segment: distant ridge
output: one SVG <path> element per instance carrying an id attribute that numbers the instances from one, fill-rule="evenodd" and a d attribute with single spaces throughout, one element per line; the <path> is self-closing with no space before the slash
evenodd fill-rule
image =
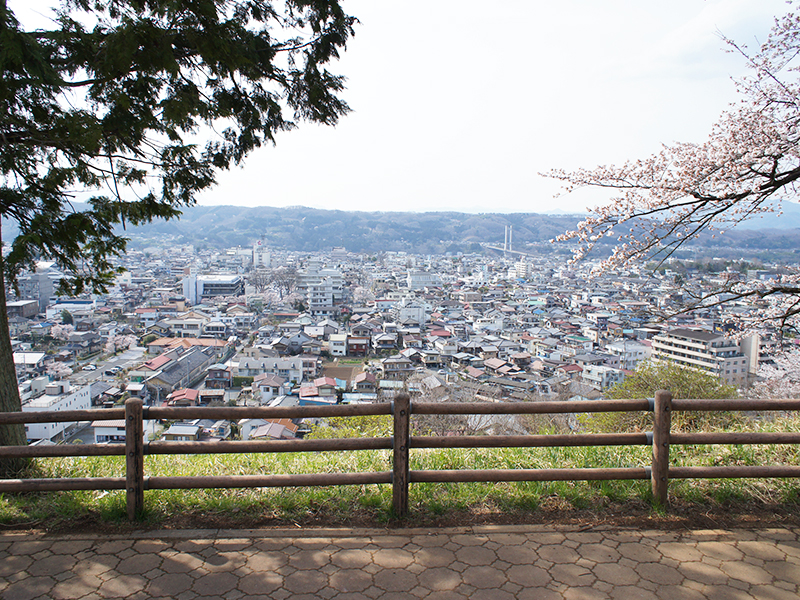
<path id="1" fill-rule="evenodd" d="M 285 208 L 228 206 L 197 206 L 184 209 L 182 218 L 170 221 L 156 221 L 147 225 L 127 229 L 122 233 L 131 238 L 131 247 L 170 244 L 192 244 L 198 247 L 221 248 L 250 245 L 260 240 L 269 247 L 294 251 L 324 251 L 343 246 L 350 252 L 379 253 L 385 251 L 402 251 L 421 254 L 482 252 L 487 244 L 502 248 L 507 226 L 513 229 L 513 249 L 532 252 L 567 251 L 563 246 L 554 247 L 548 241 L 574 227 L 588 214 L 486 213 L 473 214 L 450 211 L 417 213 L 399 212 L 326 210 L 299 206 Z M 793 254 L 800 246 L 800 204 L 786 202 L 781 216 L 771 213 L 744 223 L 715 237 L 704 235 L 697 244 L 711 248 L 727 247 L 734 256 L 737 249 L 749 251 L 776 249 Z M 18 233 L 12 222 L 3 222 L 3 237 L 7 242 Z M 605 238 L 607 247 L 615 238 Z"/>

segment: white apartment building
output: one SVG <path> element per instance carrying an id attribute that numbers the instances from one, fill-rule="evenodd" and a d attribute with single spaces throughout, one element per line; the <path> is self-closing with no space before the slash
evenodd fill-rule
<path id="1" fill-rule="evenodd" d="M 631 371 L 635 370 L 641 362 L 650 358 L 652 351 L 650 346 L 634 340 L 625 340 L 607 344 L 604 349 L 609 353 L 618 356 L 620 360 L 620 368 Z"/>
<path id="2" fill-rule="evenodd" d="M 239 275 L 218 274 L 198 275 L 193 273 L 183 279 L 183 295 L 192 306 L 200 303 L 207 299 L 220 296 L 240 296 L 244 295 L 244 279 Z"/>
<path id="3" fill-rule="evenodd" d="M 720 334 L 708 331 L 680 328 L 659 334 L 652 339 L 652 350 L 654 359 L 674 362 L 692 368 L 708 372 L 716 376 L 729 385 L 740 385 L 745 383 L 752 367 L 757 367 L 757 355 L 750 351 L 753 338 L 749 338 L 741 344 Z"/>
<path id="4" fill-rule="evenodd" d="M 426 288 L 437 287 L 441 285 L 441 280 L 438 273 L 433 272 L 413 271 L 409 271 L 407 275 L 407 285 L 410 290 L 420 290 Z"/>
<path id="5" fill-rule="evenodd" d="M 267 269 L 271 267 L 271 255 L 266 246 L 264 246 L 260 240 L 254 244 L 252 251 L 252 264 L 254 268 L 265 268 Z"/>
<path id="6" fill-rule="evenodd" d="M 622 370 L 602 365 L 585 365 L 581 374 L 582 380 L 589 385 L 603 391 L 624 380 L 625 375 Z"/>
<path id="7" fill-rule="evenodd" d="M 69 381 L 65 380 L 48 383 L 42 377 L 31 382 L 32 392 L 43 392 L 43 394 L 30 400 L 22 405 L 22 412 L 64 411 L 71 410 L 89 410 L 91 406 L 90 386 L 73 389 Z M 30 423 L 25 425 L 27 439 L 31 442 L 39 440 L 47 440 L 55 442 L 63 440 L 66 432 L 74 428 L 74 423 L 67 422 L 63 423 Z"/>

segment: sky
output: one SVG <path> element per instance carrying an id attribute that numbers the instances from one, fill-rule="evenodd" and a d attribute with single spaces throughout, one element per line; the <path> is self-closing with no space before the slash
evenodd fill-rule
<path id="1" fill-rule="evenodd" d="M 217 187 L 199 197 L 200 205 L 293 206 L 365 211 L 537 212 L 580 212 L 604 202 L 595 190 L 559 195 L 561 184 L 540 174 L 553 169 L 589 168 L 649 156 L 666 143 L 704 141 L 717 118 L 736 97 L 732 79 L 746 73 L 743 58 L 726 51 L 722 35 L 754 48 L 765 39 L 775 17 L 790 9 L 784 0 L 497 0 L 341 0 L 346 11 L 360 21 L 343 57 L 330 70 L 348 77 L 344 97 L 353 110 L 333 128 L 302 123 L 297 130 L 278 134 L 276 145 L 252 152 L 244 166 L 219 175 Z M 23 25 L 38 18 L 25 11 L 46 0 L 8 0 Z"/>

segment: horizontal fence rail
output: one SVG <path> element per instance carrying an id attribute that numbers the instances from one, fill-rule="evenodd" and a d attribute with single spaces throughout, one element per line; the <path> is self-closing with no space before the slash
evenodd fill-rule
<path id="1" fill-rule="evenodd" d="M 400 393 L 392 403 L 353 405 L 274 407 L 147 407 L 138 399 L 129 399 L 123 408 L 49 412 L 0 413 L 0 424 L 125 420 L 125 444 L 92 444 L 0 447 L 0 458 L 100 456 L 126 456 L 126 477 L 27 479 L 0 479 L 0 492 L 91 490 L 126 490 L 128 516 L 133 519 L 143 510 L 145 490 L 232 488 L 253 488 L 390 484 L 393 489 L 393 508 L 398 517 L 407 514 L 409 484 L 427 482 L 492 482 L 650 480 L 655 504 L 666 505 L 668 480 L 695 478 L 800 478 L 800 466 L 767 466 L 669 467 L 669 445 L 764 444 L 800 444 L 800 432 L 731 432 L 671 433 L 671 413 L 677 411 L 799 411 L 800 400 L 673 400 L 670 393 L 662 390 L 651 400 L 608 400 L 557 402 L 491 402 L 457 403 L 411 402 L 408 396 Z M 226 441 L 206 442 L 182 441 L 157 441 L 144 444 L 144 420 L 228 419 L 233 421 L 245 418 L 290 419 L 372 416 L 392 416 L 392 437 Z M 147 476 L 144 471 L 144 456 L 151 455 L 360 451 L 391 450 L 391 472 L 182 476 Z M 630 446 L 652 446 L 652 464 L 638 467 L 612 468 L 410 470 L 411 449 Z M 594 413 L 652 411 L 654 431 L 645 433 L 569 434 L 481 436 L 410 436 L 411 415 L 480 415 Z"/>

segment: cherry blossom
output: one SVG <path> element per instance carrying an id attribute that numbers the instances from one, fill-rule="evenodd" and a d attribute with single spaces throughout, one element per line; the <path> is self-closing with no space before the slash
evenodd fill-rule
<path id="1" fill-rule="evenodd" d="M 651 259 L 664 260 L 706 230 L 719 234 L 741 222 L 768 213 L 781 211 L 782 201 L 797 201 L 796 185 L 800 177 L 800 57 L 800 16 L 791 13 L 777 20 L 766 42 L 755 53 L 727 38 L 728 49 L 741 55 L 750 68 L 750 74 L 736 83 L 740 99 L 721 116 L 705 142 L 665 145 L 660 152 L 648 158 L 628 162 L 620 166 L 602 166 L 574 171 L 556 170 L 546 174 L 564 182 L 566 192 L 585 187 L 604 188 L 614 193 L 610 203 L 596 208 L 577 228 L 558 237 L 558 241 L 575 241 L 574 261 L 585 257 L 603 237 L 614 237 L 617 243 L 609 257 L 600 264 L 601 271 L 623 266 L 633 260 Z M 781 328 L 789 327 L 800 312 L 800 273 L 791 273 L 768 281 L 727 283 L 724 288 L 699 296 L 694 306 L 712 306 L 720 303 L 719 292 L 724 290 L 734 298 L 765 301 L 762 319 L 775 319 Z"/>

